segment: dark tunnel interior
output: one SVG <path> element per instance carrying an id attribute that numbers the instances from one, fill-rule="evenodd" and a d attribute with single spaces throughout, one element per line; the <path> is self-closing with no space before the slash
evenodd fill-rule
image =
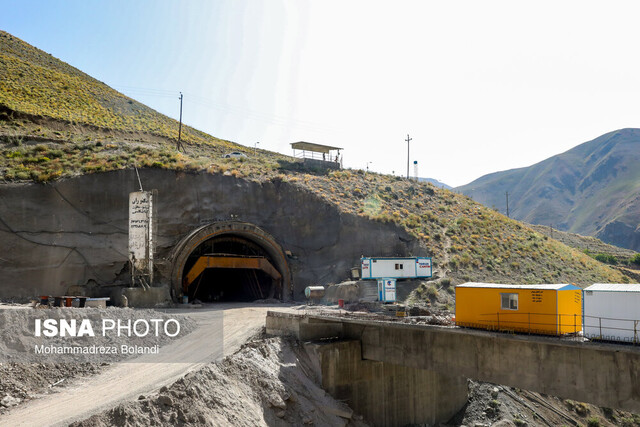
<path id="1" fill-rule="evenodd" d="M 266 272 L 260 269 L 250 268 L 217 268 L 207 268 L 189 285 L 183 294 L 188 295 L 190 303 L 197 299 L 203 302 L 244 302 L 270 298 L 282 298 L 282 292 L 278 283 Z M 217 236 L 203 242 L 192 252 L 186 262 L 183 272 L 183 283 L 186 287 L 186 276 L 201 256 L 211 256 L 223 258 L 230 257 L 264 258 L 275 266 L 267 251 L 254 242 L 241 236 L 225 234 L 221 236 Z"/>

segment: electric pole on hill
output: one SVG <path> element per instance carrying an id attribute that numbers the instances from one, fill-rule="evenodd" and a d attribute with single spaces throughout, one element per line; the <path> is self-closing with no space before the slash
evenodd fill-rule
<path id="1" fill-rule="evenodd" d="M 184 149 L 181 143 L 181 135 L 182 115 L 182 111 L 183 95 L 181 91 L 180 94 L 180 98 L 179 96 L 180 102 L 180 110 L 179 129 L 179 134 L 177 144 L 177 149 L 179 152 L 181 148 L 184 152 Z"/>
<path id="2" fill-rule="evenodd" d="M 410 158 L 409 160 L 410 153 L 409 144 L 412 139 L 412 137 L 411 139 L 408 133 L 407 135 L 407 139 L 404 141 L 406 141 L 408 145 L 407 146 L 407 179 L 411 178 L 410 177 L 409 171 L 410 165 Z"/>
<path id="3" fill-rule="evenodd" d="M 510 217 L 509 212 L 509 195 L 508 191 L 505 193 L 506 197 L 506 213 L 507 217 Z"/>

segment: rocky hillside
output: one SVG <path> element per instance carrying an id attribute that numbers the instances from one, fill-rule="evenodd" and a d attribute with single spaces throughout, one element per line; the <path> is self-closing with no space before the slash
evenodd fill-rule
<path id="1" fill-rule="evenodd" d="M 635 250 L 640 250 L 640 232 L 637 228 L 640 218 L 640 198 L 637 193 L 640 188 L 640 168 L 636 167 L 640 159 L 640 129 L 622 129 L 601 136 L 563 153 L 529 167 L 499 172 L 484 176 L 469 184 L 456 189 L 485 205 L 506 212 L 506 201 L 505 192 L 509 193 L 510 217 L 530 223 L 545 225 L 578 234 L 594 236 L 607 243 Z"/>
<path id="2" fill-rule="evenodd" d="M 352 218 L 395 227 L 402 246 L 419 248 L 420 254 L 433 255 L 436 268 L 436 279 L 452 284 L 468 281 L 488 281 L 512 283 L 575 283 L 586 285 L 596 282 L 628 282 L 629 278 L 580 252 L 536 232 L 524 224 L 504 216 L 475 202 L 468 197 L 424 183 L 409 181 L 396 177 L 353 170 L 334 171 L 304 170 L 290 157 L 261 150 L 257 151 L 209 136 L 187 128 L 185 150 L 177 151 L 175 137 L 176 122 L 126 97 L 68 65 L 6 33 L 0 33 L 0 146 L 0 191 L 15 194 L 22 191 L 52 192 L 43 199 L 58 200 L 54 192 L 63 182 L 69 189 L 75 185 L 69 179 L 112 171 L 132 170 L 134 166 L 149 170 L 165 170 L 237 180 L 241 187 L 257 188 L 265 183 L 281 192 L 302 192 L 336 211 L 342 224 L 352 222 Z M 39 230 L 25 229 L 30 223 L 19 218 L 21 213 L 12 208 L 7 211 L 21 226 L 12 226 L 0 217 L 0 232 L 24 240 Z M 424 291 L 424 299 L 451 303 L 452 288 L 439 286 L 442 292 Z M 393 247 L 377 248 L 374 235 L 367 254 L 395 253 Z M 232 149 L 247 152 L 248 158 L 224 159 L 220 155 Z M 337 230 L 322 228 L 322 233 L 333 233 Z M 108 182 L 108 174 L 96 181 Z M 310 259 L 314 254 L 304 249 Z M 38 211 L 44 216 L 46 207 Z M 178 175 L 175 182 L 184 182 Z"/>

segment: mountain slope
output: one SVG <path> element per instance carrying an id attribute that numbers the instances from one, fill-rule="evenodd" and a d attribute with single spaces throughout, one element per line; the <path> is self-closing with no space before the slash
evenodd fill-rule
<path id="1" fill-rule="evenodd" d="M 436 187 L 445 189 L 449 190 L 453 188 L 452 187 L 436 179 L 432 178 L 420 178 L 416 179 L 420 182 L 426 182 L 430 183 Z"/>
<path id="2" fill-rule="evenodd" d="M 104 129 L 132 132 L 144 132 L 178 140 L 178 122 L 118 92 L 101 82 L 41 50 L 36 48 L 4 31 L 0 31 L 0 106 L 6 115 L 15 112 L 33 116 L 47 117 L 67 122 L 71 124 L 85 124 Z M 182 132 L 182 139 L 194 143 L 223 143 L 225 142 L 184 125 Z"/>
<path id="3" fill-rule="evenodd" d="M 97 174 L 108 184 L 110 175 L 102 172 L 148 168 L 217 176 L 262 188 L 281 188 L 274 195 L 275 199 L 291 189 L 313 195 L 351 221 L 355 216 L 376 223 L 392 224 L 407 231 L 422 253 L 433 256 L 437 279 L 441 279 L 440 292 L 423 292 L 424 299 L 443 304 L 452 304 L 453 288 L 449 285 L 467 281 L 489 281 L 507 283 L 574 283 L 586 285 L 596 282 L 628 282 L 629 278 L 579 252 L 537 233 L 525 225 L 505 217 L 463 196 L 429 184 L 357 170 L 324 171 L 304 169 L 291 157 L 220 140 L 187 127 L 185 150 L 178 152 L 175 147 L 176 122 L 122 95 L 87 75 L 6 33 L 0 33 L 0 59 L 13 67 L 11 73 L 0 67 L 0 182 L 0 193 L 18 192 L 16 198 L 28 197 L 22 187 L 26 182 L 55 182 L 49 185 L 25 185 L 33 192 L 50 191 L 60 180 L 77 179 L 79 175 Z M 397 253 L 393 247 L 378 247 L 375 233 L 367 254 Z M 219 154 L 231 149 L 244 152 L 248 157 L 225 159 Z M 0 217 L 0 230 L 12 235 L 27 228 L 3 226 Z M 313 233 L 334 233 L 321 222 Z M 36 214 L 47 216 L 46 208 Z"/>
<path id="4" fill-rule="evenodd" d="M 499 172 L 487 175 L 456 189 L 485 205 L 506 212 L 506 192 L 509 192 L 509 211 L 512 218 L 535 224 L 552 225 L 558 229 L 575 233 L 594 236 L 610 244 L 636 250 L 640 250 L 640 231 L 636 228 L 640 220 L 640 167 L 640 129 L 622 129 L 604 135 L 529 167 Z"/>

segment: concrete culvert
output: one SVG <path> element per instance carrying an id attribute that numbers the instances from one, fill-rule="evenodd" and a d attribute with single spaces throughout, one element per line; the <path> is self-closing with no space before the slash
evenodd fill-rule
<path id="1" fill-rule="evenodd" d="M 289 299 L 291 292 L 290 274 L 284 253 L 273 238 L 253 224 L 237 222 L 224 222 L 206 225 L 195 231 L 183 239 L 177 247 L 174 262 L 173 286 L 174 294 L 188 296 L 190 301 L 196 299 L 207 302 L 250 301 L 269 298 Z"/>

